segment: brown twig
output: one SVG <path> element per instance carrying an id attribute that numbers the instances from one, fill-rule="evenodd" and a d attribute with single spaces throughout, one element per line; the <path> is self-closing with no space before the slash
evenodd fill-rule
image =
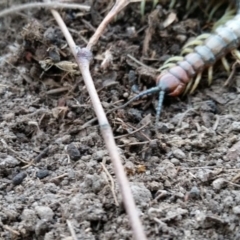
<path id="1" fill-rule="evenodd" d="M 111 188 L 110 186 L 112 192 L 115 203 L 116 206 L 120 206 L 119 205 L 115 192 L 115 186 L 114 181 L 112 177 L 107 169 L 103 163 L 100 163 L 103 169 L 107 175 L 110 180 L 111 184 Z"/>
<path id="2" fill-rule="evenodd" d="M 21 235 L 19 231 L 14 230 L 14 229 L 7 225 L 2 225 L 2 227 L 10 232 L 15 235 L 20 236 Z"/>
<path id="3" fill-rule="evenodd" d="M 4 10 L 0 12 L 0 17 L 4 17 L 4 16 L 18 12 L 24 10 L 31 8 L 63 8 L 78 9 L 88 11 L 90 10 L 90 6 L 83 5 L 79 4 L 71 4 L 52 2 L 44 2 L 46 3 L 39 2 L 35 2 L 33 3 L 21 4 L 21 5 L 10 7 L 12 8 L 4 9 Z"/>
<path id="4" fill-rule="evenodd" d="M 96 44 L 98 40 L 102 35 L 104 30 L 105 30 L 107 26 L 115 17 L 119 12 L 123 9 L 131 2 L 139 2 L 142 0 L 117 0 L 113 7 L 107 15 L 100 24 L 92 37 L 91 37 L 87 46 L 87 49 L 91 50 L 92 46 Z"/>
<path id="5" fill-rule="evenodd" d="M 118 147 L 133 146 L 144 145 L 152 142 L 150 141 L 145 141 L 143 142 L 139 142 L 127 143 L 122 145 L 118 145 Z M 154 141 L 153 139 L 152 141 Z"/>
<path id="6" fill-rule="evenodd" d="M 138 128 L 133 131 L 126 134 L 115 137 L 115 139 L 119 139 L 125 137 L 126 137 L 140 131 L 146 127 L 150 122 L 151 121 L 148 122 L 139 128 Z M 150 141 L 152 140 L 148 138 L 149 142 Z M 146 134 L 145 136 L 147 137 Z"/>
<path id="7" fill-rule="evenodd" d="M 67 220 L 67 224 L 70 232 L 73 240 L 78 240 L 78 239 L 76 235 L 75 231 L 70 220 Z"/>
<path id="8" fill-rule="evenodd" d="M 92 54 L 90 51 L 91 47 L 95 44 L 101 35 L 106 26 L 115 15 L 124 7 L 129 3 L 129 0 L 124 1 L 120 0 L 115 4 L 113 8 L 107 16 L 107 20 L 103 20 L 104 24 L 101 24 L 90 41 L 87 48 L 76 48 L 74 41 L 66 26 L 58 12 L 55 10 L 51 10 L 52 13 L 64 35 L 77 62 L 83 77 L 85 84 L 90 96 L 95 112 L 96 113 L 104 140 L 114 167 L 115 172 L 123 199 L 124 204 L 129 217 L 133 232 L 134 239 L 140 240 L 144 240 L 146 239 L 144 231 L 138 215 L 139 215 L 131 192 L 129 183 L 127 179 L 115 141 L 113 135 L 111 128 L 106 117 L 106 115 L 100 101 L 91 76 L 89 68 L 89 65 L 92 58 Z M 123 3 L 119 5 L 119 3 Z M 121 7 L 118 9 L 116 8 Z"/>

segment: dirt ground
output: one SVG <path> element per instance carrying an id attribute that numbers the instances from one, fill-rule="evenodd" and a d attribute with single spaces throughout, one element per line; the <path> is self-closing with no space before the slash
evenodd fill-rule
<path id="1" fill-rule="evenodd" d="M 0 239 L 29 239 L 50 240 L 61 239 L 68 240 L 73 239 L 69 229 L 73 228 L 78 239 L 133 239 L 128 218 L 124 209 L 110 159 L 104 145 L 97 121 L 84 128 L 86 123 L 95 117 L 88 94 L 63 35 L 49 11 L 31 9 L 26 11 L 0 19 L 0 179 Z M 148 239 L 231 239 L 235 240 L 240 239 L 240 136 L 240 77 L 237 62 L 231 87 L 222 87 L 228 76 L 218 62 L 214 69 L 214 83 L 207 87 L 207 79 L 204 75 L 200 85 L 194 94 L 179 98 L 166 97 L 157 131 L 155 129 L 155 115 L 156 97 L 146 97 L 108 115 L 139 212 Z M 91 65 L 91 72 L 102 103 L 106 111 L 125 102 L 138 91 L 154 86 L 154 78 L 156 71 L 170 55 L 179 55 L 181 48 L 188 39 L 208 31 L 214 21 L 220 16 L 225 7 L 218 9 L 212 20 L 208 21 L 204 4 L 197 7 L 192 13 L 185 8 L 183 0 L 170 10 L 168 1 L 166 0 L 153 9 L 151 3 L 146 4 L 145 15 L 141 16 L 139 3 L 131 4 L 109 25 L 93 51 L 94 59 Z M 96 28 L 109 10 L 109 2 L 101 0 L 95 2 L 90 13 L 74 10 L 60 10 L 61 14 L 78 46 L 84 47 Z M 111 189 L 111 181 L 108 172 L 115 183 L 118 207 Z M 15 1 L 0 4 L 1 9 L 11 6 Z M 150 68 L 139 65 L 133 60 L 132 56 Z M 234 59 L 228 57 L 229 64 L 234 64 Z M 86 0 L 86 4 L 92 3 Z"/>

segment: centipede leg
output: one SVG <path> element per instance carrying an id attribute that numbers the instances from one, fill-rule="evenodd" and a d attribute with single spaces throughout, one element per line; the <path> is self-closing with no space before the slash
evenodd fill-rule
<path id="1" fill-rule="evenodd" d="M 213 66 L 210 66 L 208 69 L 208 85 L 211 85 L 212 84 L 213 76 Z"/>
<path id="2" fill-rule="evenodd" d="M 176 63 L 170 63 L 166 64 L 162 64 L 164 65 L 157 70 L 161 72 L 163 71 L 175 66 L 176 66 Z"/>
<path id="3" fill-rule="evenodd" d="M 176 0 L 171 0 L 171 2 L 169 6 L 170 9 L 172 9 L 176 3 Z"/>
<path id="4" fill-rule="evenodd" d="M 188 54 L 192 52 L 194 52 L 194 47 L 198 46 L 203 44 L 203 43 L 210 35 L 209 33 L 206 33 L 202 34 L 195 39 L 189 42 L 184 45 L 181 53 L 182 56 Z"/>
<path id="5" fill-rule="evenodd" d="M 212 8 L 212 9 L 209 15 L 208 20 L 208 21 L 212 21 L 211 20 L 214 14 L 221 6 L 224 2 L 223 1 L 218 3 Z"/>
<path id="6" fill-rule="evenodd" d="M 190 8 L 191 4 L 191 0 L 187 0 L 186 9 L 188 10 Z"/>
<path id="7" fill-rule="evenodd" d="M 190 94 L 192 94 L 195 90 L 199 84 L 202 77 L 202 72 L 198 73 L 196 78 L 194 82 L 194 84 L 190 91 Z"/>
<path id="8" fill-rule="evenodd" d="M 191 79 L 187 85 L 185 90 L 184 91 L 182 95 L 184 96 L 188 93 L 191 88 L 193 81 L 193 79 Z"/>
<path id="9" fill-rule="evenodd" d="M 230 73 L 230 66 L 226 58 L 224 57 L 222 57 L 221 60 L 223 66 L 227 73 Z"/>
<path id="10" fill-rule="evenodd" d="M 231 51 L 231 53 L 236 60 L 240 61 L 240 52 L 237 50 L 235 49 Z"/>

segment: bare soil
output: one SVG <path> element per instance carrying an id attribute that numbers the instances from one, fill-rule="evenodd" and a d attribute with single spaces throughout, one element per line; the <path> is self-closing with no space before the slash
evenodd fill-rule
<path id="1" fill-rule="evenodd" d="M 95 117 L 86 89 L 62 33 L 48 10 L 31 10 L 7 16 L 0 20 L 0 222 L 0 239 L 28 240 L 37 239 L 41 240 L 72 239 L 70 230 L 72 226 L 78 239 L 133 239 L 128 218 L 124 209 L 110 159 L 104 145 L 97 121 L 84 128 L 86 123 Z M 201 84 L 193 95 L 180 98 L 166 97 L 157 133 L 155 129 L 155 113 L 156 97 L 146 97 L 108 115 L 139 212 L 148 239 L 240 239 L 240 134 L 240 76 L 237 66 L 233 78 L 233 84 L 227 88 L 222 86 L 228 76 L 218 62 L 214 69 L 214 81 L 211 86 L 207 86 L 207 77 L 203 76 Z M 151 3 L 146 4 L 145 15 L 141 17 L 139 4 L 131 4 L 109 25 L 93 51 L 94 59 L 91 65 L 91 72 L 102 103 L 106 111 L 125 102 L 138 91 L 154 86 L 156 71 L 170 55 L 179 55 L 182 47 L 187 40 L 204 32 L 208 32 L 214 22 L 222 13 L 223 9 L 219 9 L 212 20 L 207 21 L 207 13 L 203 13 L 206 6 L 198 6 L 191 14 L 186 8 L 183 0 L 170 11 L 168 1 L 153 9 Z M 60 10 L 61 14 L 76 42 L 80 47 L 84 47 L 96 28 L 109 10 L 109 1 L 96 1 L 90 13 L 73 10 Z M 115 191 L 118 207 L 111 188 L 109 173 L 115 183 Z M 131 59 L 129 54 L 149 67 L 141 66 Z M 1 4 L 1 9 L 17 2 L 8 1 L 8 4 Z M 234 60 L 229 56 L 228 63 L 233 64 Z M 91 4 L 91 0 L 84 3 Z"/>

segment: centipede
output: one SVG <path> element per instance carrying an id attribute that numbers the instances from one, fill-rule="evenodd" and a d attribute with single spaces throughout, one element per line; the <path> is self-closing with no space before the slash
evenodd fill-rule
<path id="1" fill-rule="evenodd" d="M 240 45 L 240 0 L 229 1 L 232 4 L 222 17 L 215 25 L 211 33 L 203 33 L 185 45 L 182 49 L 180 56 L 174 56 L 169 58 L 159 69 L 159 75 L 155 78 L 156 86 L 139 93 L 139 94 L 129 100 L 129 101 L 120 107 L 124 107 L 146 95 L 158 94 L 158 103 L 156 109 L 156 125 L 159 121 L 164 98 L 166 94 L 173 97 L 177 97 L 189 93 L 193 93 L 198 86 L 202 78 L 203 71 L 207 70 L 208 74 L 208 84 L 212 84 L 213 74 L 213 68 L 215 63 L 220 60 L 223 66 L 228 73 L 230 72 L 230 67 L 226 57 L 227 54 L 231 54 L 236 60 L 240 61 L 240 53 L 237 49 Z M 172 7 L 176 1 L 175 0 L 171 0 Z M 217 9 L 217 7 L 211 11 Z"/>

